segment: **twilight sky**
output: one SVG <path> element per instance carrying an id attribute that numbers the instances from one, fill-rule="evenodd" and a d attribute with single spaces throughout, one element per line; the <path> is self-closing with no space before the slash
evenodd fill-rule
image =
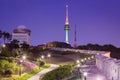
<path id="1" fill-rule="evenodd" d="M 103 45 L 104 44 L 112 44 L 118 47 L 120 47 L 120 0 L 0 0 L 0 30 L 10 32 L 8 33 L 12 33 L 13 29 L 18 27 L 20 25 L 24 25 L 31 30 L 32 45 L 36 45 L 46 43 L 52 41 L 61 41 L 61 42 L 65 41 L 65 33 L 64 29 L 65 19 L 65 9 L 66 1 L 68 1 L 69 15 L 69 21 L 70 25 L 69 38 L 70 44 L 73 45 L 74 41 L 74 27 L 76 23 L 77 31 L 77 44 L 80 45 L 91 43 L 95 44 L 95 43 Z M 3 41 L 1 40 L 0 40 L 1 43 Z"/>

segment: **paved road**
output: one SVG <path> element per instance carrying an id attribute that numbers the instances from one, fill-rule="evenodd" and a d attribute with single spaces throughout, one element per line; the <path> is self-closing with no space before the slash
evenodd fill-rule
<path id="1" fill-rule="evenodd" d="M 54 69 L 58 67 L 58 65 L 52 64 L 50 64 L 52 65 L 48 68 L 41 71 L 32 77 L 27 80 L 39 80 L 41 76 L 48 72 L 53 70 Z"/>

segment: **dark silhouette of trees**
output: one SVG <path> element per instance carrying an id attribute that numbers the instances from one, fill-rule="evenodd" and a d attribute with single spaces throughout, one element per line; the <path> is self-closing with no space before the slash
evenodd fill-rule
<path id="1" fill-rule="evenodd" d="M 2 31 L 0 29 L 0 38 L 2 38 Z"/>
<path id="2" fill-rule="evenodd" d="M 7 44 L 10 40 L 11 42 L 12 35 L 9 33 L 4 31 L 3 33 L 0 29 L 0 38 L 3 38 L 4 45 L 5 44 L 7 40 Z"/>
<path id="3" fill-rule="evenodd" d="M 53 47 L 66 48 L 72 48 L 71 45 L 64 42 L 63 42 L 53 41 L 55 42 L 50 42 L 45 45 L 48 47 Z"/>
<path id="4" fill-rule="evenodd" d="M 21 45 L 21 48 L 25 49 L 23 50 L 28 50 L 30 46 L 28 46 L 30 45 L 25 42 L 24 41 Z"/>
<path id="5" fill-rule="evenodd" d="M 110 56 L 114 58 L 120 59 L 120 48 L 118 48 L 110 44 L 108 44 L 101 46 L 103 45 L 93 44 L 89 44 L 85 45 L 81 45 L 76 48 L 78 49 L 91 50 L 104 51 L 110 51 L 111 52 Z"/>
<path id="6" fill-rule="evenodd" d="M 19 41 L 17 40 L 12 40 L 9 45 L 9 48 L 11 51 L 19 48 Z"/>

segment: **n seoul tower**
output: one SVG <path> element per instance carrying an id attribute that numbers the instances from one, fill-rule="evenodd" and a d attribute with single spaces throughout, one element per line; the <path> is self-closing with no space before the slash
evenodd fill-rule
<path id="1" fill-rule="evenodd" d="M 66 41 L 65 42 L 69 44 L 69 41 L 68 38 L 69 40 L 68 36 L 69 38 L 68 34 L 70 29 L 69 25 L 68 16 L 68 5 L 66 5 L 66 19 L 64 29 L 66 33 Z"/>

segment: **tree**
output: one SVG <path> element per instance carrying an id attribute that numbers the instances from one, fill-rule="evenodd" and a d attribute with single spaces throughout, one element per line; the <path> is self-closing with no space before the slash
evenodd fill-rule
<path id="1" fill-rule="evenodd" d="M 12 42 L 11 40 L 10 47 L 12 49 L 18 49 L 19 47 L 19 41 L 17 40 L 13 40 Z"/>
<path id="2" fill-rule="evenodd" d="M 0 38 L 2 38 L 2 31 L 0 29 Z"/>
<path id="3" fill-rule="evenodd" d="M 10 33 L 6 32 L 3 32 L 2 35 L 4 42 L 5 45 L 7 39 L 7 42 L 11 40 L 11 36 Z"/>
<path id="4" fill-rule="evenodd" d="M 29 49 L 29 45 L 25 42 L 24 41 L 21 45 L 23 46 L 21 46 L 24 50 L 28 50 Z"/>

